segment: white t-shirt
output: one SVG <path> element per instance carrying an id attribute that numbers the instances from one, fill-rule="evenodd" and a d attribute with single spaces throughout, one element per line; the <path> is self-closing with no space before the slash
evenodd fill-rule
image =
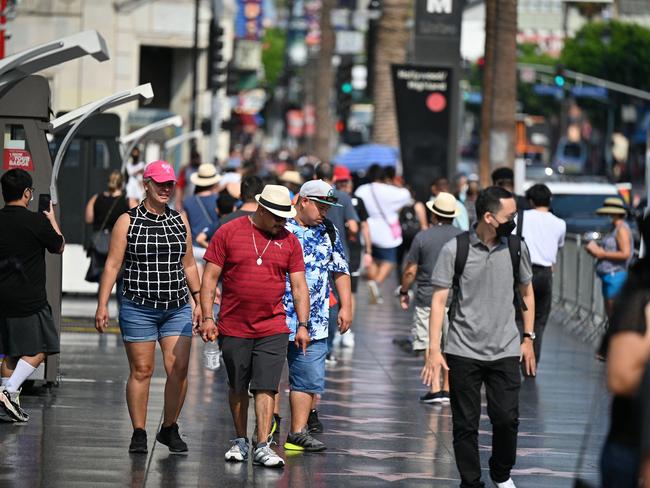
<path id="1" fill-rule="evenodd" d="M 566 222 L 549 212 L 544 212 L 533 209 L 524 211 L 523 226 L 523 237 L 529 249 L 532 263 L 535 265 L 548 267 L 553 266 L 556 262 L 558 249 L 564 246 L 566 230 Z"/>
<path id="2" fill-rule="evenodd" d="M 129 179 L 126 186 L 126 194 L 127 198 L 136 200 L 139 203 L 145 198 L 145 192 L 143 182 L 143 176 L 142 172 L 145 168 L 146 164 L 142 161 L 134 164 L 131 160 L 126 165 L 126 170 L 129 176 Z"/>
<path id="3" fill-rule="evenodd" d="M 382 183 L 371 183 L 360 186 L 354 194 L 363 200 L 369 217 L 368 222 L 370 229 L 372 244 L 381 248 L 395 248 L 402 244 L 401 232 L 398 213 L 403 207 L 412 203 L 412 198 L 409 190 Z"/>

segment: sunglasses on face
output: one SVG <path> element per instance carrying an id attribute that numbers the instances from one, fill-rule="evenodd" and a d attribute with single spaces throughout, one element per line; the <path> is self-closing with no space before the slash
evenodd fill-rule
<path id="1" fill-rule="evenodd" d="M 157 187 L 162 188 L 172 188 L 175 186 L 175 182 L 174 181 L 170 181 L 162 183 L 159 183 L 152 180 L 153 184 Z"/>
<path id="2" fill-rule="evenodd" d="M 307 196 L 307 198 L 313 201 L 316 200 L 321 200 L 330 203 L 334 203 L 334 204 L 338 202 L 338 198 L 334 196 Z M 314 202 L 317 203 L 319 202 Z"/>

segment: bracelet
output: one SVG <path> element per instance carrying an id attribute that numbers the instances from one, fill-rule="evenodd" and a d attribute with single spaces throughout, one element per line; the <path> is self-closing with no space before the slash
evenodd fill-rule
<path id="1" fill-rule="evenodd" d="M 306 327 L 304 328 L 308 329 L 308 324 L 305 322 L 299 322 L 298 325 L 298 327 Z"/>
<path id="2" fill-rule="evenodd" d="M 402 296 L 406 296 L 410 293 L 407 291 L 403 291 L 400 286 L 399 293 L 399 295 Z"/>
<path id="3" fill-rule="evenodd" d="M 200 290 L 198 291 L 190 292 L 192 296 L 197 295 L 195 294 L 200 294 Z"/>
<path id="4" fill-rule="evenodd" d="M 208 320 L 212 320 L 216 325 L 216 322 L 215 317 L 211 316 L 207 316 L 209 317 L 205 317 L 202 319 L 203 321 L 204 322 Z"/>

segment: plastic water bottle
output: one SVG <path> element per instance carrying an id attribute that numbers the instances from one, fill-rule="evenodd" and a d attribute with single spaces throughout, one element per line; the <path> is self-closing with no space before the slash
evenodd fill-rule
<path id="1" fill-rule="evenodd" d="M 203 353 L 203 362 L 205 368 L 213 371 L 220 369 L 220 364 L 221 352 L 217 343 L 215 342 L 209 341 L 204 344 Z"/>

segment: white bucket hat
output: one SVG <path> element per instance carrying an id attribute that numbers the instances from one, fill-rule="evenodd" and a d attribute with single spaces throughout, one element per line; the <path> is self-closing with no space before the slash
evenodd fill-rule
<path id="1" fill-rule="evenodd" d="M 261 194 L 256 195 L 255 199 L 260 205 L 275 215 L 284 218 L 293 218 L 296 214 L 296 210 L 292 205 L 289 190 L 285 187 L 278 185 L 266 185 Z"/>
<path id="2" fill-rule="evenodd" d="M 207 187 L 212 186 L 218 183 L 222 179 L 221 175 L 219 175 L 215 166 L 209 163 L 205 163 L 200 165 L 198 169 L 195 173 L 191 175 L 190 179 L 193 184 L 200 187 Z"/>
<path id="3" fill-rule="evenodd" d="M 451 194 L 442 192 L 433 200 L 426 202 L 427 208 L 436 215 L 445 218 L 456 218 L 459 214 L 457 199 Z"/>

